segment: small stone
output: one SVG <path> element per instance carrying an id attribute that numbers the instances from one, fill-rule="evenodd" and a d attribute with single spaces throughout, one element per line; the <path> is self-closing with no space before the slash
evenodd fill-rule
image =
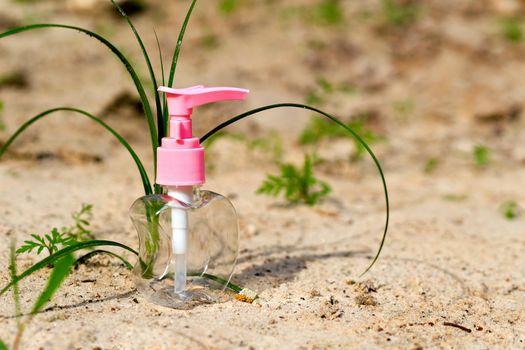
<path id="1" fill-rule="evenodd" d="M 318 290 L 314 289 L 313 288 L 310 292 L 310 295 L 312 298 L 321 296 L 321 294 Z"/>
<path id="2" fill-rule="evenodd" d="M 374 296 L 367 294 L 363 294 L 356 296 L 355 299 L 354 299 L 357 305 L 370 306 L 375 306 L 378 304 L 377 301 Z"/>

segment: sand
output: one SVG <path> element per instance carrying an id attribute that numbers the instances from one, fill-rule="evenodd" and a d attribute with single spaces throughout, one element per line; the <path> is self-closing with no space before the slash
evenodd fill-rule
<path id="1" fill-rule="evenodd" d="M 300 17 L 270 16 L 295 6 L 312 6 L 312 1 L 298 0 L 286 4 L 250 2 L 228 17 L 217 14 L 216 7 L 201 3 L 190 27 L 177 77 L 177 87 L 198 84 L 243 86 L 252 90 L 249 100 L 200 109 L 193 119 L 199 136 L 228 116 L 267 103 L 303 101 L 320 76 L 335 83 L 355 84 L 358 94 L 333 93 L 323 108 L 344 118 L 358 111 L 375 115 L 369 126 L 386 138 L 373 146 L 384 167 L 391 198 L 391 224 L 383 255 L 371 271 L 360 278 L 378 247 L 385 218 L 384 201 L 378 175 L 370 159 L 348 162 L 353 145 L 348 141 L 326 142 L 316 151 L 325 160 L 317 168 L 318 176 L 333 186 L 331 197 L 315 207 L 287 205 L 283 200 L 254 194 L 266 174 L 279 172 L 273 155 L 228 138 L 218 140 L 208 154 L 208 164 L 213 164 L 205 188 L 229 196 L 240 215 L 240 255 L 233 282 L 259 292 L 260 298 L 251 305 L 231 298 L 225 303 L 199 306 L 189 311 L 173 310 L 153 304 L 136 292 L 132 274 L 114 260 L 103 256 L 79 267 L 27 328 L 21 349 L 333 349 L 525 349 L 525 214 L 518 209 L 516 218 L 508 221 L 501 212 L 501 205 L 510 199 L 524 208 L 525 157 L 523 108 L 524 45 L 507 43 L 498 33 L 497 19 L 515 10 L 495 1 L 478 6 L 467 2 L 429 1 L 412 30 L 386 28 L 378 14 L 380 3 L 343 4 L 349 22 L 335 27 L 310 24 Z M 92 228 L 97 239 L 112 239 L 137 248 L 139 242 L 128 216 L 128 208 L 142 193 L 140 179 L 127 152 L 95 123 L 63 113 L 33 126 L 0 162 L 0 285 L 7 284 L 9 244 L 14 238 L 19 244 L 32 234 L 71 224 L 70 214 L 84 203 L 94 204 Z M 97 114 L 107 114 L 106 121 L 124 134 L 151 169 L 151 152 L 143 118 L 130 106 L 108 108 L 123 91 L 134 91 L 130 79 L 109 53 L 96 42 L 73 32 L 47 30 L 0 40 L 0 74 L 18 69 L 27 72 L 29 87 L 0 87 L 7 132 L 0 133 L 1 142 L 25 120 L 43 110 L 62 105 L 77 106 Z M 70 23 L 106 31 L 137 63 L 142 59 L 125 23 L 101 10 L 78 11 L 52 2 L 28 5 L 0 1 L 1 12 L 18 21 Z M 284 161 L 300 164 L 304 150 L 295 141 L 311 115 L 303 111 L 279 110 L 244 122 L 230 130 L 256 137 L 276 129 L 284 137 Z M 155 47 L 151 28 L 154 24 L 168 60 L 181 16 L 163 16 L 184 10 L 181 4 L 161 6 L 153 1 L 150 10 L 135 20 L 148 46 Z M 11 345 L 16 329 L 11 295 L 0 297 L 0 339 Z M 23 309 L 28 312 L 50 273 L 46 268 L 21 283 Z M 478 143 L 491 148 L 489 164 L 477 167 L 471 153 Z M 27 268 L 39 259 L 35 254 L 19 256 L 19 269 Z M 211 31 L 218 36 L 217 47 L 210 48 L 203 43 Z M 429 159 L 437 159 L 437 167 L 430 173 L 423 171 Z"/>

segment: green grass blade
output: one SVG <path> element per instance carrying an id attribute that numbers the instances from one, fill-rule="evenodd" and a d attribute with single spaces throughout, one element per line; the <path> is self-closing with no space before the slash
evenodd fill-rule
<path id="1" fill-rule="evenodd" d="M 60 107 L 45 111 L 25 122 L 22 126 L 18 128 L 12 136 L 7 140 L 5 144 L 0 147 L 0 159 L 13 142 L 32 124 L 44 117 L 58 111 L 66 111 L 75 112 L 85 116 L 93 120 L 103 127 L 114 136 L 118 139 L 118 140 L 127 150 L 135 162 L 140 174 L 144 188 L 145 194 L 148 195 L 152 193 L 152 189 L 150 181 L 142 163 L 136 153 L 123 137 L 103 121 L 87 112 L 74 108 L 64 107 Z"/>
<path id="2" fill-rule="evenodd" d="M 105 250 L 94 250 L 82 256 L 76 260 L 75 265 L 83 264 L 85 263 L 91 258 L 97 255 L 104 254 L 106 254 L 116 258 L 120 260 L 125 266 L 128 270 L 132 270 L 133 269 L 133 265 L 131 263 L 121 256 L 115 253 Z"/>
<path id="3" fill-rule="evenodd" d="M 0 350 L 9 350 L 9 349 L 5 343 L 1 340 L 0 341 Z"/>
<path id="4" fill-rule="evenodd" d="M 98 40 L 112 51 L 119 59 L 125 67 L 130 75 L 134 83 L 140 98 L 147 121 L 151 139 L 154 163 L 154 167 L 156 170 L 156 148 L 158 144 L 158 136 L 150 105 L 142 84 L 132 65 L 122 53 L 119 49 L 116 48 L 113 44 L 103 37 L 96 33 L 80 27 L 58 24 L 33 24 L 14 28 L 6 31 L 0 34 L 0 39 L 6 37 L 23 32 L 37 29 L 48 28 L 59 28 L 79 31 Z"/>
<path id="5" fill-rule="evenodd" d="M 150 77 L 153 84 L 153 93 L 155 100 L 157 115 L 157 133 L 159 142 L 165 135 L 165 131 L 164 127 L 165 123 L 164 118 L 162 111 L 160 99 L 160 94 L 157 90 L 158 86 L 156 77 L 148 54 L 140 35 L 129 17 L 125 12 L 115 1 L 116 0 L 111 0 L 113 5 L 121 14 L 126 20 L 133 32 L 135 36 L 140 47 L 147 65 Z"/>
<path id="6" fill-rule="evenodd" d="M 14 284 L 19 282 L 33 273 L 51 264 L 53 264 L 59 259 L 67 255 L 80 250 L 96 247 L 107 246 L 116 247 L 121 248 L 127 250 L 136 255 L 138 255 L 138 252 L 131 248 L 123 244 L 117 242 L 105 240 L 90 240 L 92 241 L 83 242 L 72 245 L 62 249 L 51 255 L 41 260 L 30 267 L 19 275 L 2 289 L 0 291 L 0 296 L 7 292 Z"/>
<path id="7" fill-rule="evenodd" d="M 55 262 L 53 270 L 48 280 L 46 287 L 37 300 L 34 304 L 31 313 L 34 314 L 38 313 L 41 309 L 53 296 L 60 286 L 64 280 L 69 274 L 71 270 L 71 267 L 74 262 L 74 257 L 70 254 L 66 254 Z"/>
<path id="8" fill-rule="evenodd" d="M 20 293 L 18 283 L 13 284 L 13 298 L 15 306 L 15 315 L 17 324 L 17 328 L 20 329 L 21 327 L 21 322 L 20 318 L 21 314 L 21 308 Z M 17 275 L 16 249 L 14 241 L 13 241 L 10 248 L 9 264 L 9 268 L 10 276 L 11 280 L 15 280 Z"/>
<path id="9" fill-rule="evenodd" d="M 220 277 L 206 273 L 205 273 L 201 275 L 203 276 L 202 277 L 212 280 L 224 286 L 225 285 L 226 287 L 234 292 L 239 293 L 244 289 Z"/>
<path id="10" fill-rule="evenodd" d="M 181 28 L 179 34 L 174 52 L 170 69 L 170 73 L 168 81 L 168 86 L 171 87 L 173 86 L 174 76 L 177 64 L 181 49 L 183 40 L 187 26 L 194 8 L 197 0 L 193 0 L 187 12 L 185 19 Z"/>
<path id="11" fill-rule="evenodd" d="M 309 110 L 316 112 L 329 119 L 349 132 L 364 148 L 370 156 L 375 164 L 381 179 L 384 193 L 386 214 L 384 229 L 380 244 L 376 254 L 371 263 L 361 275 L 361 276 L 368 272 L 376 262 L 382 251 L 387 235 L 390 215 L 388 190 L 385 177 L 381 166 L 375 154 L 364 140 L 354 131 L 340 120 L 325 112 L 313 107 L 302 104 L 292 103 L 283 103 L 279 104 L 276 104 L 264 106 L 256 109 L 251 110 L 231 118 L 217 126 L 200 138 L 201 143 L 205 142 L 208 138 L 224 128 L 240 120 L 263 111 L 278 108 L 288 107 L 293 108 L 297 108 Z"/>
<path id="12" fill-rule="evenodd" d="M 160 62 L 162 78 L 162 85 L 165 86 L 165 75 L 163 59 L 162 50 L 160 44 L 159 39 L 155 30 L 154 28 L 154 32 L 156 40 L 159 58 Z M 168 128 L 169 120 L 167 104 L 167 100 L 165 94 L 163 94 L 163 107 L 162 107 L 164 122 L 164 129 L 167 134 Z"/>
<path id="13" fill-rule="evenodd" d="M 122 248 L 138 256 L 138 252 L 132 248 L 123 244 L 117 242 L 105 240 L 94 240 L 75 244 L 62 249 L 36 263 L 15 278 L 0 291 L 0 296 L 6 293 L 6 292 L 17 284 L 23 279 L 35 272 L 51 264 L 56 264 L 55 262 L 60 259 L 77 251 L 95 247 L 109 246 Z M 109 254 L 121 260 L 124 264 L 130 270 L 134 267 L 124 258 L 112 252 L 104 250 L 96 250 L 86 254 L 78 259 L 77 259 L 75 263 L 79 263 L 85 261 L 95 255 L 104 253 Z M 236 293 L 240 292 L 244 289 L 217 276 L 205 273 L 201 276 L 227 286 L 226 287 Z"/>

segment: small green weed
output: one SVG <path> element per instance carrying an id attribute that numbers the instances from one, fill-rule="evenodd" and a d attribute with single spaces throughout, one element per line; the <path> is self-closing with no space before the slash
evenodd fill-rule
<path id="1" fill-rule="evenodd" d="M 218 9 L 221 14 L 225 15 L 229 15 L 233 13 L 238 9 L 240 4 L 239 0 L 221 0 L 218 5 Z"/>
<path id="2" fill-rule="evenodd" d="M 32 234 L 33 240 L 26 240 L 22 246 L 17 249 L 17 254 L 26 253 L 31 253 L 35 248 L 38 255 L 46 248 L 49 256 L 56 252 L 62 247 L 71 245 L 76 243 L 72 237 L 66 236 L 63 232 L 59 232 L 57 228 L 53 228 L 51 232 L 43 236 L 36 234 Z"/>
<path id="3" fill-rule="evenodd" d="M 502 214 L 506 219 L 511 220 L 515 219 L 518 215 L 519 208 L 518 204 L 514 201 L 510 200 L 503 203 L 500 208 Z"/>
<path id="4" fill-rule="evenodd" d="M 332 94 L 339 92 L 353 95 L 358 93 L 356 87 L 352 85 L 347 83 L 343 83 L 335 85 L 326 79 L 322 77 L 317 79 L 316 85 L 307 95 L 305 99 L 306 103 L 316 106 L 320 106 L 324 105 Z"/>
<path id="5" fill-rule="evenodd" d="M 93 238 L 92 231 L 88 228 L 90 225 L 89 219 L 90 221 L 92 218 L 92 212 L 93 204 L 82 204 L 81 209 L 77 212 L 73 212 L 71 215 L 74 221 L 74 225 L 63 229 L 66 234 L 71 237 L 78 242 L 83 242 Z"/>
<path id="6" fill-rule="evenodd" d="M 16 250 L 16 254 L 29 253 L 35 250 L 37 254 L 42 253 L 45 249 L 49 255 L 56 253 L 59 249 L 92 239 L 93 237 L 91 231 L 87 228 L 90 224 L 88 220 L 91 219 L 92 213 L 92 205 L 88 204 L 82 204 L 80 211 L 72 213 L 72 217 L 75 222 L 72 226 L 64 227 L 61 229 L 53 228 L 50 233 L 44 235 L 32 234 L 33 240 L 26 240 L 23 245 Z"/>
<path id="7" fill-rule="evenodd" d="M 266 194 L 272 196 L 276 196 L 283 192 L 286 200 L 291 203 L 304 203 L 309 205 L 313 205 L 331 192 L 331 187 L 326 183 L 316 178 L 313 173 L 314 161 L 312 156 L 305 155 L 302 170 L 291 164 L 281 164 L 281 174 L 277 176 L 273 175 L 268 175 L 266 179 L 257 191 L 258 194 Z"/>
<path id="8" fill-rule="evenodd" d="M 351 157 L 353 161 L 361 159 L 365 152 L 366 151 L 362 144 L 354 138 L 344 129 L 337 125 L 315 117 L 305 129 L 304 129 L 299 138 L 299 142 L 303 145 L 319 143 L 322 140 L 328 138 L 348 138 L 352 140 L 356 149 Z M 368 118 L 366 115 L 362 115 L 346 124 L 349 128 L 353 130 L 368 144 L 372 144 L 383 140 L 383 137 L 382 137 L 366 127 L 365 124 Z"/>
<path id="9" fill-rule="evenodd" d="M 315 21 L 320 24 L 327 25 L 336 25 L 341 24 L 345 21 L 345 17 L 342 9 L 340 0 L 322 0 L 314 6 L 312 12 L 312 16 Z"/>
<path id="10" fill-rule="evenodd" d="M 419 6 L 415 3 L 411 1 L 383 0 L 382 3 L 382 13 L 384 20 L 387 25 L 398 27 L 406 27 L 415 23 L 417 19 L 420 12 Z"/>
<path id="11" fill-rule="evenodd" d="M 219 40 L 217 35 L 210 29 L 206 33 L 201 39 L 201 43 L 203 47 L 209 50 L 217 48 L 219 45 Z"/>
<path id="12" fill-rule="evenodd" d="M 472 152 L 474 164 L 479 167 L 483 167 L 488 165 L 490 161 L 490 149 L 487 147 L 483 145 L 476 145 L 473 150 L 473 154 Z"/>
<path id="13" fill-rule="evenodd" d="M 502 36 L 510 43 L 517 44 L 522 42 L 524 38 L 523 26 L 521 18 L 517 17 L 507 17 L 500 20 L 500 31 Z"/>
<path id="14" fill-rule="evenodd" d="M 320 106 L 324 104 L 327 96 L 334 92 L 334 86 L 327 80 L 323 78 L 318 78 L 316 83 L 316 87 L 306 96 L 305 102 L 316 106 Z"/>
<path id="15" fill-rule="evenodd" d="M 438 159 L 434 158 L 429 158 L 431 159 L 428 159 L 424 167 L 424 173 L 429 174 L 433 173 L 436 169 L 438 167 L 439 163 Z"/>
<path id="16" fill-rule="evenodd" d="M 283 9 L 280 14 L 281 19 L 286 22 L 287 21 L 297 18 L 301 19 L 309 24 L 311 23 L 326 26 L 334 26 L 343 24 L 346 21 L 343 9 L 341 5 L 342 1 L 340 0 L 317 0 L 317 2 L 311 6 L 291 6 Z"/>

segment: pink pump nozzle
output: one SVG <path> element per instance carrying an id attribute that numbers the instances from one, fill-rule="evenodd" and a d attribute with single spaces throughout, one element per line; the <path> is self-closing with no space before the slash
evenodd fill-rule
<path id="1" fill-rule="evenodd" d="M 192 130 L 191 114 L 194 107 L 214 102 L 229 100 L 243 100 L 250 91 L 245 89 L 228 87 L 206 87 L 200 85 L 183 89 L 175 89 L 162 86 L 157 90 L 166 93 L 167 105 L 170 118 L 169 127 L 169 137 L 163 137 L 161 147 L 157 148 L 157 184 L 167 186 L 190 186 L 203 184 L 205 180 L 204 165 L 204 150 L 198 139 L 193 137 Z"/>
<path id="2" fill-rule="evenodd" d="M 175 89 L 162 86 L 157 90 L 166 93 L 166 99 L 167 97 L 169 116 L 186 116 L 191 114 L 193 108 L 199 106 L 210 103 L 227 100 L 243 100 L 249 92 L 249 90 L 239 88 L 225 87 L 206 87 L 201 85 L 183 89 Z"/>

